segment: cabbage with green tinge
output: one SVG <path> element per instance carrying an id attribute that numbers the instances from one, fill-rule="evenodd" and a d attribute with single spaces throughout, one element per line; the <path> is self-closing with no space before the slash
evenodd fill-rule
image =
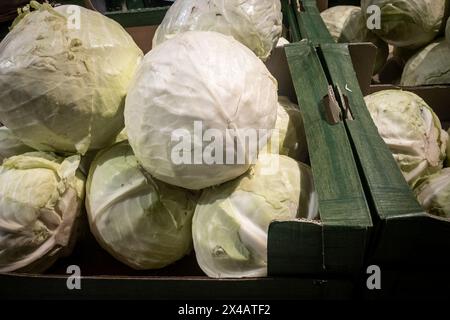
<path id="1" fill-rule="evenodd" d="M 198 263 L 203 271 L 210 277 L 221 278 L 261 277 L 267 275 L 267 250 L 268 230 L 270 223 L 274 220 L 292 220 L 298 218 L 318 219 L 318 204 L 311 169 L 307 166 L 287 157 L 273 154 L 263 154 L 249 172 L 237 179 L 216 187 L 205 189 L 196 208 L 193 221 L 193 231 L 194 247 Z"/>
<path id="2" fill-rule="evenodd" d="M 76 235 L 77 220 L 84 196 L 84 178 L 78 171 L 80 156 L 73 156 L 63 159 L 50 154 L 39 152 L 31 152 L 6 159 L 0 167 L 0 272 L 20 271 L 39 272 L 49 267 L 57 258 L 70 252 Z"/>
<path id="3" fill-rule="evenodd" d="M 446 12 L 446 4 L 447 0 L 361 0 L 361 8 L 366 15 L 366 19 L 369 19 L 373 13 L 367 13 L 368 7 L 373 5 L 378 6 L 381 10 L 380 25 L 381 29 L 372 30 L 385 41 L 395 46 L 400 47 L 419 48 L 431 42 L 438 34 L 441 29 Z"/>
<path id="4" fill-rule="evenodd" d="M 267 59 L 282 33 L 282 21 L 281 4 L 279 0 L 184 0 L 175 2 L 168 11 L 164 19 L 158 28 L 153 40 L 153 48 L 165 41 L 172 38 L 179 33 L 187 31 L 213 31 L 232 36 L 252 50 L 256 55 L 264 60 Z"/>
<path id="5" fill-rule="evenodd" d="M 411 92 L 399 90 L 384 90 L 365 97 L 366 104 L 379 133 L 392 152 L 406 180 L 412 188 L 414 187 L 419 179 L 438 171 L 443 167 L 443 162 L 445 158 L 445 152 L 448 136 L 446 132 L 442 129 L 440 121 L 436 115 L 423 99 Z"/>
<path id="6" fill-rule="evenodd" d="M 301 113 L 298 106 L 290 101 L 288 97 L 280 96 L 278 100 L 277 117 L 274 131 L 271 138 L 262 152 L 276 153 L 277 154 L 289 156 L 295 160 L 302 162 L 306 162 L 308 155 L 308 151 L 305 130 Z"/>
<path id="7" fill-rule="evenodd" d="M 374 70 L 373 69 L 375 75 L 385 64 L 389 53 L 388 45 L 370 30 L 366 27 L 366 20 L 362 12 L 360 7 L 354 6 L 335 6 L 329 8 L 321 13 L 322 18 L 335 41 L 339 43 L 346 43 L 369 42 L 373 43 L 377 48 L 377 52 Z"/>
<path id="8" fill-rule="evenodd" d="M 450 168 L 446 168 L 441 171 L 430 176 L 423 180 L 416 191 L 416 195 L 419 202 L 427 212 L 441 217 L 450 218 Z"/>
<path id="9" fill-rule="evenodd" d="M 449 43 L 450 46 L 450 17 L 447 21 L 446 28 L 446 38 Z"/>
<path id="10" fill-rule="evenodd" d="M 128 33 L 116 22 L 99 13 L 77 6 L 62 6 L 53 8 L 48 4 L 42 5 L 33 0 L 31 4 L 35 10 L 21 15 L 10 32 L 0 44 L 0 121 L 25 143 L 38 150 L 50 151 L 86 153 L 89 149 L 99 149 L 108 145 L 123 128 L 124 124 L 123 113 L 125 97 L 130 81 L 142 57 L 142 52 L 136 45 Z"/>
<path id="11" fill-rule="evenodd" d="M 448 131 L 449 140 L 448 138 L 447 143 L 446 156 L 447 154 L 446 165 L 448 167 L 450 167 L 450 128 Z"/>
<path id="12" fill-rule="evenodd" d="M 167 183 L 190 189 L 201 189 L 231 180 L 245 173 L 256 158 L 258 150 L 264 147 L 275 125 L 278 105 L 277 82 L 264 65 L 249 49 L 231 37 L 214 32 L 190 31 L 181 34 L 161 44 L 146 55 L 133 81 L 126 99 L 125 116 L 126 131 L 131 145 L 137 158 L 143 167 L 154 177 Z M 246 144 L 248 131 L 257 134 L 251 148 Z M 226 159 L 227 155 L 235 155 L 239 153 L 246 156 L 239 162 L 236 158 Z"/>
<path id="13" fill-rule="evenodd" d="M 188 254 L 192 248 L 191 222 L 196 203 L 197 195 L 187 190 L 168 185 L 153 178 L 140 167 L 135 156 L 127 142 L 122 142 L 100 152 L 92 164 L 87 184 L 86 206 L 91 230 L 102 247 L 120 261 L 136 269 L 154 269 L 164 267 L 178 260 Z"/>
<path id="14" fill-rule="evenodd" d="M 401 86 L 418 86 L 427 85 L 450 84 L 450 46 L 445 39 L 441 38 L 421 50 L 409 59 L 405 66 L 401 79 Z"/>
<path id="15" fill-rule="evenodd" d="M 26 145 L 15 136 L 11 132 L 8 128 L 4 127 L 0 127 L 0 164 L 4 159 L 15 155 L 19 155 L 28 152 L 34 151 L 32 148 Z"/>

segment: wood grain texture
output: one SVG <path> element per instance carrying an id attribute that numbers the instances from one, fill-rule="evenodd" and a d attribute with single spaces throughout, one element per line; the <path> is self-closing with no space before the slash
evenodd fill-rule
<path id="1" fill-rule="evenodd" d="M 393 216 L 415 213 L 420 215 L 423 211 L 406 182 L 391 152 L 380 136 L 367 108 L 355 74 L 349 52 L 346 44 L 322 44 L 321 46 L 326 65 L 332 80 L 344 92 L 348 99 L 354 120 L 346 120 L 350 138 L 354 145 L 356 155 L 361 165 L 361 170 L 364 175 L 376 213 L 382 219 Z"/>
<path id="2" fill-rule="evenodd" d="M 357 274 L 363 266 L 372 224 L 370 213 L 346 131 L 343 123 L 331 124 L 326 121 L 324 97 L 328 94 L 328 82 L 321 65 L 320 60 L 311 42 L 303 41 L 286 46 L 285 50 L 300 109 L 304 120 L 312 169 L 319 200 L 320 223 L 301 221 L 275 222 L 271 224 L 269 231 L 268 249 L 269 275 L 320 274 Z"/>
<path id="3" fill-rule="evenodd" d="M 320 12 L 318 8 L 315 0 L 303 0 L 301 1 L 292 1 L 292 5 L 294 9 L 296 14 L 301 36 L 302 39 L 307 39 L 316 45 L 322 43 L 333 43 L 335 42 L 328 30 L 320 15 Z"/>
<path id="4" fill-rule="evenodd" d="M 308 41 L 303 41 L 285 47 L 289 65 L 301 112 L 304 120 L 312 169 L 317 191 L 319 195 L 319 204 L 322 223 L 330 225 L 336 225 L 371 226 L 370 214 L 364 193 L 345 128 L 343 122 L 331 126 L 325 119 L 325 105 L 322 100 L 328 93 L 328 83 L 315 50 Z"/>
<path id="5" fill-rule="evenodd" d="M 297 18 L 294 11 L 293 6 L 291 5 L 289 0 L 283 0 L 281 1 L 282 7 L 283 19 L 285 24 L 288 28 L 290 33 L 291 40 L 292 42 L 296 42 L 301 40 L 301 37 L 297 20 Z"/>

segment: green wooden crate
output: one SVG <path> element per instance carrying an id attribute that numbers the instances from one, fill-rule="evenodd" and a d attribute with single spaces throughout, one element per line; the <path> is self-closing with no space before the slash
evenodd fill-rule
<path id="1" fill-rule="evenodd" d="M 314 45 L 318 45 L 322 43 L 333 43 L 335 42 L 328 30 L 320 15 L 316 0 L 293 0 L 289 1 L 291 6 L 296 14 L 297 22 L 299 27 L 300 33 L 302 39 L 307 39 L 313 43 Z"/>
<path id="2" fill-rule="evenodd" d="M 411 264 L 420 265 L 438 265 L 444 262 L 450 264 L 446 259 L 442 259 L 442 252 L 447 252 L 450 248 L 450 221 L 426 214 L 418 203 L 402 175 L 391 153 L 380 136 L 364 103 L 362 91 L 366 93 L 370 92 L 371 69 L 360 65 L 365 62 L 371 67 L 375 53 L 369 44 L 335 44 L 320 16 L 314 0 L 304 0 L 290 3 L 296 12 L 301 35 L 307 38 L 316 46 L 323 63 L 323 67 L 333 85 L 345 95 L 342 99 L 342 112 L 352 115 L 345 118 L 345 125 L 362 180 L 375 226 L 370 250 L 368 254 L 370 262 L 391 265 Z M 429 97 L 434 92 L 438 93 L 439 88 L 408 88 L 418 93 L 424 93 Z M 450 121 L 450 109 L 445 116 L 445 121 Z"/>
<path id="3" fill-rule="evenodd" d="M 347 44 L 322 44 L 320 49 L 323 53 L 327 69 L 334 83 L 339 86 L 349 88 L 345 93 L 347 100 L 347 106 L 354 117 L 345 121 L 349 136 L 353 145 L 355 158 L 359 164 L 361 174 L 375 225 L 374 236 L 369 254 L 370 262 L 385 265 L 436 266 L 450 263 L 442 254 L 450 250 L 450 221 L 426 214 L 416 200 L 414 195 L 406 182 L 393 157 L 391 152 L 378 133 L 364 102 L 363 96 L 358 83 Z M 447 120 L 450 119 L 450 110 L 447 110 Z"/>
<path id="4" fill-rule="evenodd" d="M 269 267 L 270 274 L 293 274 L 297 272 L 312 274 L 320 272 L 351 274 L 356 274 L 361 270 L 372 224 L 370 213 L 359 176 L 357 166 L 353 158 L 351 146 L 343 123 L 339 117 L 335 123 L 329 123 L 328 117 L 330 105 L 325 98 L 330 94 L 329 89 L 330 85 L 322 68 L 321 62 L 313 44 L 308 41 L 304 41 L 286 46 L 285 50 L 296 95 L 304 119 L 312 168 L 319 199 L 321 223 L 301 222 L 276 222 L 271 224 L 269 236 L 269 258 L 272 263 Z"/>

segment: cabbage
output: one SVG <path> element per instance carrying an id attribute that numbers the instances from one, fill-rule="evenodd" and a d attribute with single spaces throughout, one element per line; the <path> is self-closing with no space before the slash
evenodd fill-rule
<path id="1" fill-rule="evenodd" d="M 445 37 L 449 43 L 450 41 L 450 18 L 448 18 L 447 23 L 447 25 L 445 29 Z"/>
<path id="2" fill-rule="evenodd" d="M 447 21 L 446 28 L 446 38 L 449 43 L 450 43 L 450 17 Z"/>
<path id="3" fill-rule="evenodd" d="M 75 6 L 63 6 L 52 8 L 47 4 L 41 5 L 34 1 L 31 5 L 37 9 L 30 13 L 22 14 L 19 20 L 0 45 L 0 121 L 25 143 L 38 150 L 65 152 L 76 152 L 83 154 L 90 149 L 98 149 L 108 145 L 123 127 L 123 112 L 125 96 L 132 77 L 142 57 L 142 52 L 119 24 L 99 13 Z M 80 12 L 80 28 L 70 25 L 75 7 Z"/>
<path id="4" fill-rule="evenodd" d="M 277 111 L 277 118 L 274 133 L 263 151 L 266 151 L 270 153 L 275 153 L 288 156 L 298 161 L 305 162 L 307 159 L 308 155 L 306 135 L 303 123 L 303 119 L 298 106 L 290 101 L 287 97 L 280 96 Z"/>
<path id="5" fill-rule="evenodd" d="M 388 44 L 382 40 L 376 35 L 369 30 L 366 26 L 366 20 L 359 7 L 353 6 L 334 6 L 322 12 L 321 16 L 332 36 L 336 42 L 343 43 L 372 42 L 377 48 L 376 60 L 374 68 L 374 75 L 385 65 L 389 52 Z"/>
<path id="6" fill-rule="evenodd" d="M 448 18 L 447 23 L 447 25 L 445 29 L 445 37 L 449 43 L 450 41 L 450 18 Z"/>
<path id="7" fill-rule="evenodd" d="M 25 145 L 15 136 L 11 132 L 8 128 L 4 127 L 0 127 L 0 163 L 6 158 L 16 155 L 19 155 L 28 152 L 35 151 L 30 147 Z"/>
<path id="8" fill-rule="evenodd" d="M 447 157 L 446 164 L 447 167 L 450 167 L 450 129 L 449 129 L 447 134 L 449 137 L 447 141 L 447 145 L 446 154 Z"/>
<path id="9" fill-rule="evenodd" d="M 163 21 L 158 28 L 153 40 L 153 48 L 165 41 L 172 38 L 178 33 L 188 31 L 214 31 L 232 36 L 252 50 L 257 56 L 264 60 L 268 58 L 273 48 L 276 44 L 282 32 L 282 21 L 281 4 L 279 0 L 181 0 L 175 2 L 168 11 Z"/>
<path id="10" fill-rule="evenodd" d="M 269 225 L 274 220 L 292 220 L 298 218 L 318 219 L 318 203 L 310 168 L 287 157 L 271 154 L 266 154 L 261 156 L 256 164 L 246 175 L 222 185 L 204 190 L 195 211 L 193 222 L 193 230 L 194 247 L 198 263 L 203 271 L 209 276 L 214 278 L 243 277 L 258 277 L 267 275 L 267 242 Z"/>
<path id="11" fill-rule="evenodd" d="M 427 211 L 431 214 L 443 217 L 450 218 L 450 168 L 446 168 L 441 171 L 424 179 L 424 180 L 417 189 L 416 192 L 417 198 L 419 202 L 423 207 Z"/>
<path id="12" fill-rule="evenodd" d="M 126 129 L 130 143 L 138 160 L 149 173 L 156 178 L 167 183 L 190 189 L 201 189 L 231 180 L 246 172 L 257 155 L 257 148 L 246 148 L 247 132 L 258 133 L 253 145 L 259 145 L 259 150 L 265 145 L 275 125 L 277 108 L 277 82 L 264 65 L 252 52 L 231 37 L 214 32 L 193 31 L 184 33 L 158 46 L 147 54 L 134 79 L 126 100 L 125 115 Z M 232 161 L 231 155 L 246 154 L 244 159 Z"/>
<path id="13" fill-rule="evenodd" d="M 401 80 L 401 86 L 415 86 L 441 84 L 450 84 L 450 47 L 444 39 L 439 39 L 421 50 L 409 59 L 404 69 Z"/>
<path id="14" fill-rule="evenodd" d="M 381 29 L 372 30 L 385 41 L 392 45 L 400 47 L 419 48 L 431 42 L 438 34 L 442 26 L 443 20 L 446 13 L 446 0 L 361 0 L 361 8 L 366 15 L 366 19 L 370 17 L 367 12 L 367 8 L 372 5 L 378 6 L 381 10 Z"/>
<path id="15" fill-rule="evenodd" d="M 174 262 L 189 253 L 192 247 L 191 222 L 196 203 L 196 195 L 187 190 L 171 186 L 154 179 L 140 167 L 128 143 L 122 142 L 111 147 L 99 153 L 92 165 L 87 184 L 87 198 L 86 205 L 91 230 L 102 247 L 120 261 L 136 269 L 150 269 L 161 268 Z"/>
<path id="16" fill-rule="evenodd" d="M 370 113 L 378 129 L 379 133 L 391 150 L 406 180 L 414 188 L 418 179 L 436 172 L 442 168 L 445 157 L 445 150 L 448 137 L 445 131 L 442 130 L 441 124 L 437 116 L 424 100 L 412 92 L 397 90 L 385 90 L 373 94 L 366 97 L 365 100 Z"/>
<path id="17" fill-rule="evenodd" d="M 84 179 L 77 171 L 80 160 L 80 156 L 74 156 L 64 159 L 59 158 L 51 154 L 39 152 L 31 152 L 6 159 L 0 167 L 0 272 L 20 271 L 39 272 L 45 270 L 60 256 L 69 253 L 72 247 L 76 232 L 76 222 L 84 195 Z"/>
<path id="18" fill-rule="evenodd" d="M 288 44 L 290 44 L 290 42 L 286 39 L 284 37 L 280 37 L 276 45 L 277 48 L 282 47 L 283 47 Z"/>
<path id="19" fill-rule="evenodd" d="M 116 143 L 128 140 L 127 134 L 125 129 L 123 129 L 117 136 L 115 140 L 115 144 Z"/>

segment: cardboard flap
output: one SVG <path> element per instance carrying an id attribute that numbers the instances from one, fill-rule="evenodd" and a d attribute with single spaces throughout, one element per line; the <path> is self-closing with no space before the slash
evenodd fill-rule
<path id="1" fill-rule="evenodd" d="M 353 65 L 360 88 L 363 94 L 366 95 L 369 93 L 370 87 L 372 80 L 373 72 L 375 64 L 377 51 L 377 47 L 372 43 L 352 43 L 348 44 L 348 48 Z"/>

